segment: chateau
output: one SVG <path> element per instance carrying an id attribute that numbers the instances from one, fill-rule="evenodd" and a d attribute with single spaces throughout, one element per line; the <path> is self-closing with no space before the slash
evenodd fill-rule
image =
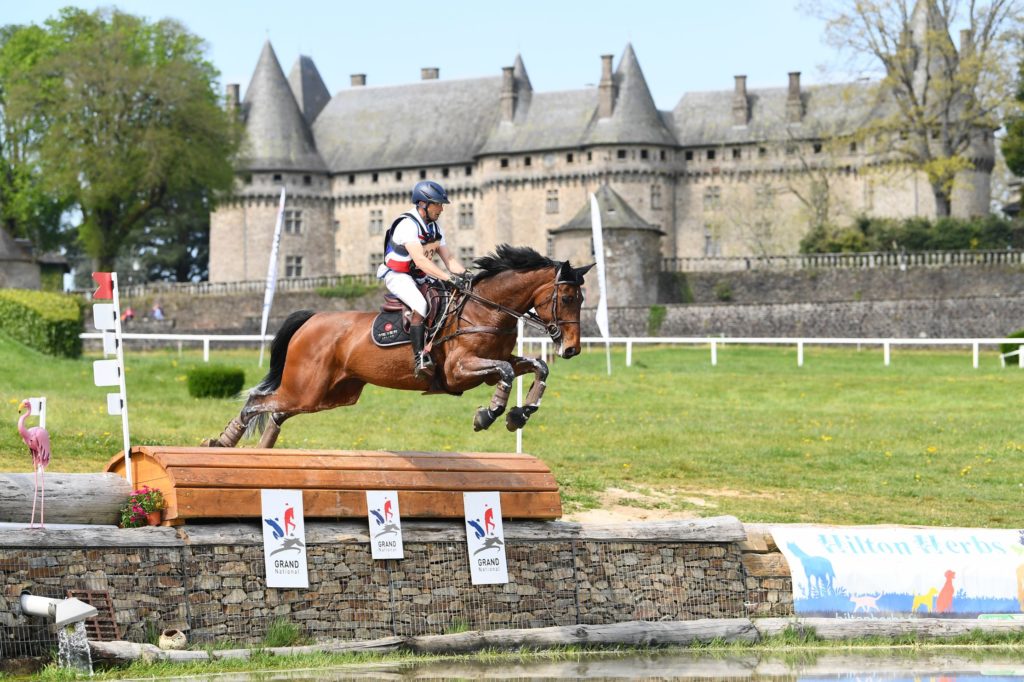
<path id="1" fill-rule="evenodd" d="M 433 179 L 445 185 L 452 200 L 441 219 L 450 248 L 465 264 L 503 242 L 530 246 L 559 258 L 558 235 L 589 225 L 589 194 L 602 189 L 602 210 L 623 211 L 650 237 L 660 258 L 795 254 L 816 213 L 841 224 L 860 214 L 898 217 L 935 215 L 934 199 L 924 174 L 896 168 L 851 135 L 886 106 L 870 100 L 866 83 L 802 86 L 799 72 L 788 73 L 788 88 L 751 88 L 742 74 L 724 91 L 684 93 L 671 111 L 657 110 L 633 46 L 627 45 L 616 65 L 608 54 L 595 63 L 596 87 L 558 92 L 535 92 L 521 57 L 492 77 L 444 81 L 436 68 L 423 68 L 420 83 L 374 87 L 363 73 L 352 75 L 350 85 L 331 96 L 311 58 L 300 56 L 286 78 L 271 44 L 266 42 L 243 100 L 238 85 L 228 85 L 228 104 L 243 120 L 247 139 L 237 163 L 236 192 L 211 215 L 210 281 L 256 280 L 265 277 L 281 186 L 287 189 L 286 214 L 280 249 L 279 277 L 301 277 L 374 272 L 383 252 L 383 234 L 397 215 L 410 208 L 410 189 L 419 179 Z M 954 187 L 954 212 L 959 215 L 987 214 L 994 151 L 991 133 L 980 130 L 973 152 L 975 170 L 961 172 Z M 576 251 L 587 246 L 577 238 Z"/>

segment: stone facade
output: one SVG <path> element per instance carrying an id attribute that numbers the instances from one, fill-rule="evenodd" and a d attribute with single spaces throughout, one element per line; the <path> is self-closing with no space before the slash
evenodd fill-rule
<path id="1" fill-rule="evenodd" d="M 632 46 L 627 46 L 613 74 L 611 55 L 602 57 L 602 81 L 593 89 L 551 93 L 534 92 L 521 58 L 500 77 L 445 81 L 430 69 L 419 84 L 372 88 L 362 76 L 330 98 L 310 58 L 300 57 L 287 81 L 271 47 L 266 43 L 244 101 L 237 102 L 238 85 L 229 89 L 247 128 L 247 147 L 239 161 L 235 199 L 218 207 L 211 223 L 210 281 L 263 278 L 274 221 L 272 213 L 282 186 L 288 189 L 290 210 L 300 212 L 304 231 L 282 244 L 279 270 L 287 276 L 286 261 L 297 264 L 303 275 L 358 274 L 374 271 L 383 252 L 383 233 L 399 213 L 410 209 L 410 189 L 420 178 L 442 182 L 453 201 L 441 219 L 451 251 L 465 263 L 503 243 L 527 245 L 552 256 L 552 234 L 588 203 L 590 194 L 608 186 L 646 223 L 663 232 L 649 269 L 658 270 L 659 257 L 793 254 L 811 225 L 812 184 L 826 188 L 830 220 L 841 224 L 860 214 L 896 217 L 935 216 L 935 202 L 925 176 L 886 162 L 887 157 L 843 136 L 871 114 L 872 101 L 863 83 L 801 87 L 798 73 L 791 73 L 788 88 L 747 89 L 745 76 L 738 76 L 734 90 L 684 94 L 672 111 L 657 111 Z M 987 214 L 994 151 L 992 134 L 979 130 L 970 155 L 976 170 L 962 172 L 955 185 L 953 209 L 960 216 Z"/>
<path id="2" fill-rule="evenodd" d="M 406 560 L 373 561 L 364 525 L 309 522 L 306 527 L 310 589 L 275 589 L 265 586 L 262 539 L 257 525 L 243 524 L 174 529 L 93 530 L 87 546 L 36 547 L 25 543 L 24 534 L 0 533 L 0 562 L 3 584 L 0 599 L 0 658 L 35 657 L 52 645 L 52 635 L 21 613 L 17 600 L 23 589 L 40 596 L 62 597 L 68 589 L 109 591 L 122 638 L 141 642 L 164 627 L 187 631 L 190 644 L 258 641 L 276 619 L 288 620 L 311 638 L 369 639 L 394 635 L 440 634 L 458 629 L 522 628 L 648 620 L 679 620 L 745 617 L 748 593 L 739 547 L 735 541 L 685 540 L 666 529 L 648 528 L 645 541 L 617 538 L 605 531 L 593 536 L 576 524 L 505 524 L 509 584 L 471 586 L 463 529 L 459 524 L 404 524 Z M 135 537 L 138 546 L 124 546 Z"/>

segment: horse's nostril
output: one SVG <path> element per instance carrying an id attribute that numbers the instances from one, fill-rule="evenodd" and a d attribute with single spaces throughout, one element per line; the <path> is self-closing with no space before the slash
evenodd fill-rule
<path id="1" fill-rule="evenodd" d="M 579 349 L 574 347 L 570 347 L 565 350 L 564 356 L 568 359 L 575 356 L 579 353 Z"/>

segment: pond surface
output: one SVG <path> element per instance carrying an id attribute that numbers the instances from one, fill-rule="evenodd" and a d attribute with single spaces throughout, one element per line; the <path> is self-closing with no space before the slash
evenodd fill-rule
<path id="1" fill-rule="evenodd" d="M 970 651 L 947 649 L 922 653 L 882 648 L 871 652 L 854 654 L 804 651 L 784 655 L 715 655 L 671 652 L 623 655 L 604 653 L 581 654 L 566 660 L 507 660 L 459 662 L 437 661 L 422 663 L 384 663 L 333 668 L 225 674 L 173 679 L 214 680 L 221 682 L 275 681 L 316 682 L 327 680 L 686 680 L 705 682 L 816 682 L 820 681 L 953 682 L 1024 682 L 1024 648 L 1018 653 Z"/>

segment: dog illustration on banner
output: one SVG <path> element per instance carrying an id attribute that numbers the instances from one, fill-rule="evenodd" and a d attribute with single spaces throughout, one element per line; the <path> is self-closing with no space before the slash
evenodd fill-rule
<path id="1" fill-rule="evenodd" d="M 877 604 L 878 599 L 881 597 L 881 594 L 876 595 L 851 595 L 850 599 L 854 606 L 853 613 L 862 610 L 866 612 L 879 611 L 879 608 Z"/>
<path id="2" fill-rule="evenodd" d="M 825 557 L 808 555 L 795 542 L 791 542 L 786 546 L 801 562 L 808 584 L 808 597 L 820 597 L 834 594 L 833 583 L 836 576 L 831 562 Z"/>

